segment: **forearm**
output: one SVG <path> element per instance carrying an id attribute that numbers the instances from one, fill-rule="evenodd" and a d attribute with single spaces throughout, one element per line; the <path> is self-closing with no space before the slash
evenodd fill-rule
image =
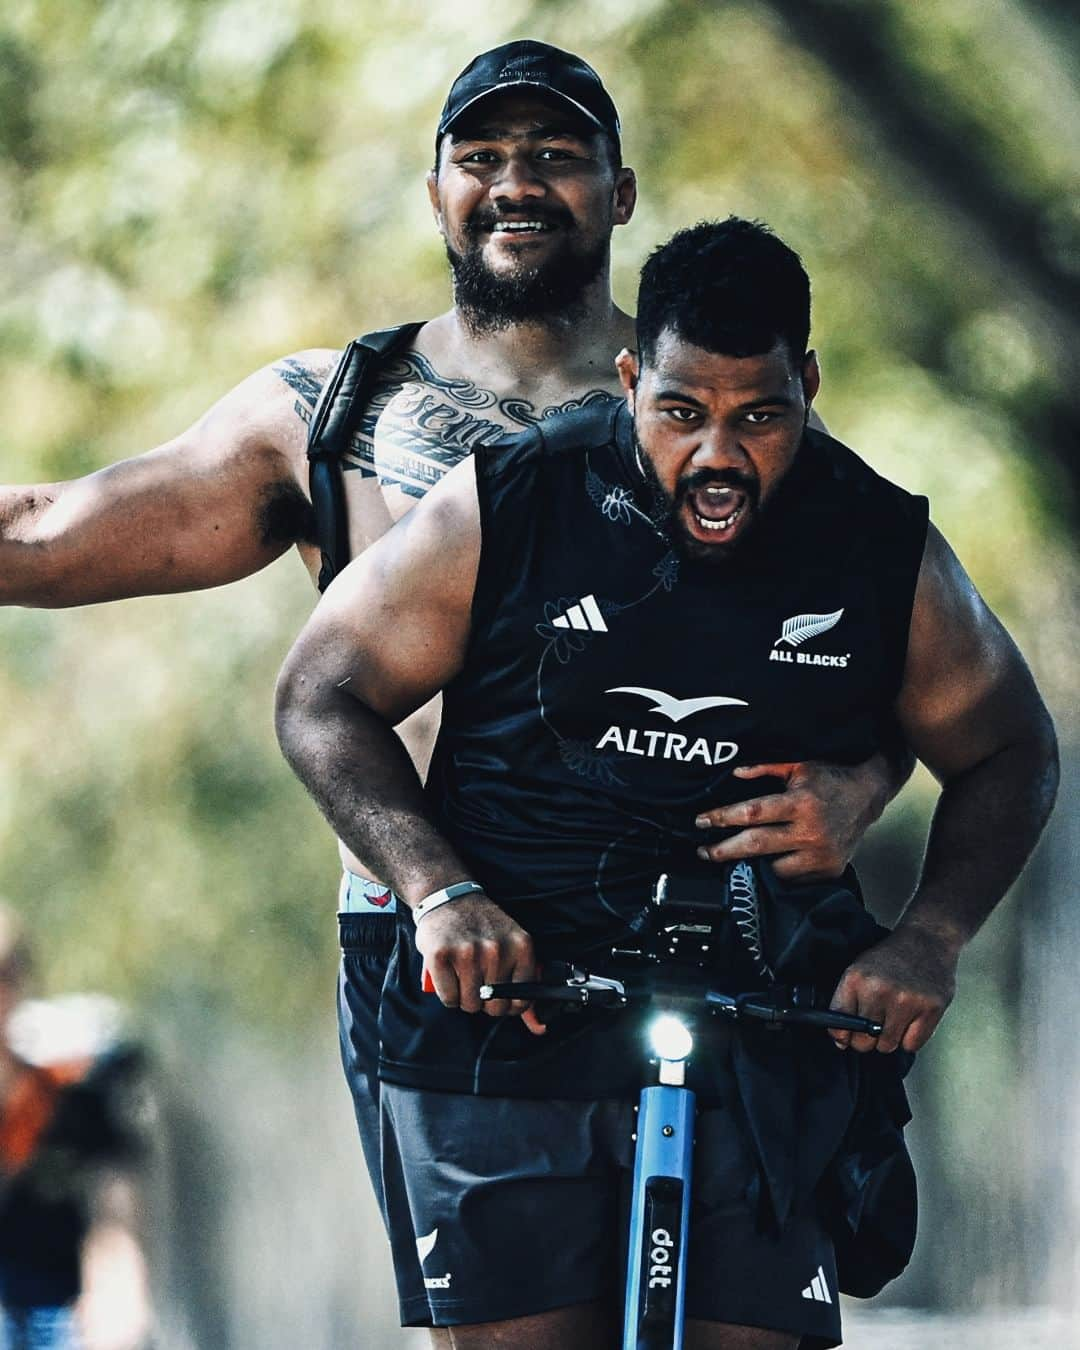
<path id="1" fill-rule="evenodd" d="M 336 688 L 320 693 L 301 677 L 292 676 L 279 683 L 277 707 L 277 735 L 284 755 L 342 841 L 411 907 L 431 891 L 469 877 L 469 872 L 432 820 L 417 772 L 401 740 L 387 722 L 346 691 Z"/>
<path id="2" fill-rule="evenodd" d="M 919 883 L 897 926 L 909 930 L 919 929 L 935 937 L 948 952 L 957 953 L 972 938 L 1021 871 L 1039 837 L 1054 802 L 1058 780 L 1057 746 L 1048 716 L 1029 737 L 1001 749 L 971 769 L 946 783 L 934 814 Z"/>

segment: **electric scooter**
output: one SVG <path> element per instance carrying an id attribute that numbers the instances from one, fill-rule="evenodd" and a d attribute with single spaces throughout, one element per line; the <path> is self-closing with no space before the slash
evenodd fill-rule
<path id="1" fill-rule="evenodd" d="M 682 1350 L 696 1094 L 686 1086 L 686 1066 L 704 1020 L 716 1017 L 735 1024 L 753 1022 L 776 1028 L 787 1025 L 842 1029 L 878 1037 L 881 1024 L 819 1006 L 818 994 L 811 986 L 773 986 L 762 991 L 729 993 L 714 988 L 717 946 L 733 942 L 743 950 L 743 972 L 769 973 L 761 953 L 757 916 L 748 909 L 734 911 L 728 894 L 718 903 L 716 882 L 673 885 L 662 875 L 653 891 L 649 920 L 635 944 L 612 949 L 620 970 L 619 978 L 596 975 L 569 963 L 548 963 L 541 981 L 481 986 L 480 999 L 535 999 L 541 1011 L 559 1004 L 598 1008 L 639 1008 L 653 1013 L 647 1031 L 656 1080 L 642 1088 L 638 1105 L 624 1309 L 622 1350 Z"/>

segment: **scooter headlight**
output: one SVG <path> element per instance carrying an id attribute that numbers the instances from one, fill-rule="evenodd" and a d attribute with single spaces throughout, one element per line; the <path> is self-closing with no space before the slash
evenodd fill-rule
<path id="1" fill-rule="evenodd" d="M 693 1038 L 689 1030 L 681 1020 L 673 1015 L 665 1014 L 656 1018 L 649 1027 L 649 1035 L 653 1050 L 659 1059 L 671 1062 L 681 1062 L 687 1059 L 693 1049 Z"/>

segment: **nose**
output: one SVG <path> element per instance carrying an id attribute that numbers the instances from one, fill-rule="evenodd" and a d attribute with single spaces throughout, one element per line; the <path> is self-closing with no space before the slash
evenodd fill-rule
<path id="1" fill-rule="evenodd" d="M 750 458 L 739 442 L 736 429 L 714 424 L 706 430 L 691 456 L 691 466 L 694 471 L 703 469 L 719 471 L 725 469 L 745 470 L 750 464 Z"/>
<path id="2" fill-rule="evenodd" d="M 547 186 L 537 169 L 527 156 L 514 154 L 509 156 L 504 162 L 499 173 L 491 184 L 491 194 L 496 200 L 523 203 L 543 196 L 547 190 Z"/>

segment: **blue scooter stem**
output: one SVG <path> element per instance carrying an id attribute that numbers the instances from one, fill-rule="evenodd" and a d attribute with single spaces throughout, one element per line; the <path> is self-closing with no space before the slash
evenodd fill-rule
<path id="1" fill-rule="evenodd" d="M 695 1106 L 695 1094 L 685 1087 L 663 1085 L 646 1087 L 640 1094 L 630 1226 L 622 1350 L 682 1350 L 685 1312 L 685 1283 Z"/>

